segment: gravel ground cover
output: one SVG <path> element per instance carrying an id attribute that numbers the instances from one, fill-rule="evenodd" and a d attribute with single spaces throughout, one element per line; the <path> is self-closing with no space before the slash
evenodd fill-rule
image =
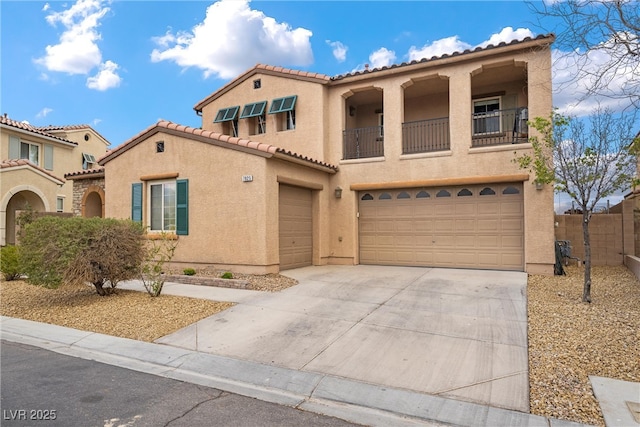
<path id="1" fill-rule="evenodd" d="M 590 384 L 589 375 L 598 376 L 640 383 L 640 283 L 632 273 L 623 266 L 593 267 L 592 272 L 592 304 L 582 303 L 583 267 L 568 266 L 566 276 L 528 276 L 528 312 L 530 399 L 530 412 L 535 414 L 600 426 L 604 426 L 604 420 Z"/>
<path id="2" fill-rule="evenodd" d="M 582 267 L 568 266 L 566 276 L 529 276 L 528 287 L 530 393 L 530 410 L 533 414 L 603 426 L 604 421 L 588 379 L 589 374 L 640 383 L 640 282 L 623 266 L 592 268 L 592 304 L 581 303 L 583 275 Z M 21 281 L 0 282 L 0 314 L 149 342 L 234 305 L 227 302 L 216 302 L 164 295 L 154 298 L 142 292 L 118 290 L 116 294 L 105 297 L 98 296 L 92 287 L 81 288 L 65 287 L 55 290 L 40 288 Z M 296 280 L 280 275 L 253 276 L 236 274 L 234 278 L 249 280 L 251 289 L 275 292 L 297 284 Z M 197 273 L 218 275 L 222 272 L 211 271 Z"/>

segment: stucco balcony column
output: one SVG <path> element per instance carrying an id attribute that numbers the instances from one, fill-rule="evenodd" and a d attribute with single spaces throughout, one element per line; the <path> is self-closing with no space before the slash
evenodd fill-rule
<path id="1" fill-rule="evenodd" d="M 466 154 L 471 144 L 472 137 L 471 122 L 471 79 L 469 71 L 464 69 L 457 70 L 449 76 L 449 115 L 450 131 L 451 151 L 454 156 Z"/>
<path id="2" fill-rule="evenodd" d="M 386 159 L 398 159 L 402 154 L 402 124 L 404 120 L 404 113 L 403 90 L 402 85 L 390 85 L 384 87 L 383 109 L 384 115 L 384 150 Z"/>

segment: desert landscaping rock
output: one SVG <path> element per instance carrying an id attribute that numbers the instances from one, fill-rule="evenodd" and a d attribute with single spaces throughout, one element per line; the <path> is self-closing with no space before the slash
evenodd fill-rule
<path id="1" fill-rule="evenodd" d="M 595 267 L 592 272 L 592 304 L 581 303 L 583 276 L 582 267 L 568 266 L 566 276 L 529 276 L 528 295 L 530 410 L 532 414 L 602 426 L 606 425 L 589 381 L 589 375 L 599 376 L 640 383 L 640 283 L 625 266 Z M 163 295 L 155 299 L 142 292 L 119 290 L 115 295 L 99 297 L 92 288 L 61 288 L 57 290 L 43 289 L 20 281 L 0 282 L 0 311 L 2 315 L 55 324 L 83 330 L 146 341 L 152 341 L 213 314 L 231 307 L 233 303 L 208 301 Z M 268 275 L 258 276 L 234 274 L 234 279 L 248 280 L 250 289 L 275 292 L 297 284 L 295 280 L 282 275 Z M 197 273 L 215 275 L 221 272 Z"/>

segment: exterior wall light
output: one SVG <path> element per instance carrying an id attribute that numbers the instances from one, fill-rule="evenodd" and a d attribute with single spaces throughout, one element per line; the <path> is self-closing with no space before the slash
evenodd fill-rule
<path id="1" fill-rule="evenodd" d="M 542 190 L 544 185 L 542 182 L 535 181 L 537 182 L 535 182 L 536 190 Z"/>
<path id="2" fill-rule="evenodd" d="M 342 188 L 338 186 L 335 190 L 334 192 L 335 196 L 335 198 L 339 198 L 338 199 L 342 197 Z"/>

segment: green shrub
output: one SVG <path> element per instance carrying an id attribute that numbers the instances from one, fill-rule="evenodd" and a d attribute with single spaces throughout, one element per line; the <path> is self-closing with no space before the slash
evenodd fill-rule
<path id="1" fill-rule="evenodd" d="M 20 247 L 21 263 L 30 283 L 54 289 L 64 283 L 77 284 L 89 282 L 94 285 L 98 294 L 103 295 L 107 293 L 103 286 L 110 283 L 112 290 L 119 281 L 131 279 L 138 276 L 144 255 L 142 227 L 132 221 L 100 218 L 64 217 L 44 216 L 26 225 Z"/>
<path id="2" fill-rule="evenodd" d="M 166 263 L 170 262 L 174 255 L 178 242 L 175 238 L 175 234 L 162 232 L 163 233 L 148 235 L 145 248 L 145 256 L 141 265 L 141 277 L 145 288 L 149 295 L 153 297 L 160 296 L 165 282 L 164 267 Z"/>
<path id="3" fill-rule="evenodd" d="M 226 279 L 233 279 L 233 274 L 230 272 L 224 272 L 226 273 L 222 274 L 221 278 Z"/>
<path id="4" fill-rule="evenodd" d="M 18 246 L 11 245 L 0 248 L 0 272 L 2 272 L 4 279 L 8 281 L 14 280 L 18 279 L 21 275 L 21 270 L 19 253 Z"/>
<path id="5" fill-rule="evenodd" d="M 191 276 L 196 274 L 196 273 L 195 269 L 191 268 L 186 268 L 183 270 L 183 274 Z"/>

